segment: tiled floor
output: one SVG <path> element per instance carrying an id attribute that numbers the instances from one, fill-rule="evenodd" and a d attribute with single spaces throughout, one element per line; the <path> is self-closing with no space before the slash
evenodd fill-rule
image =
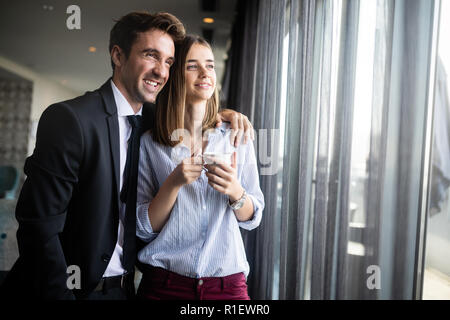
<path id="1" fill-rule="evenodd" d="M 424 276 L 423 293 L 423 300 L 450 300 L 450 277 L 442 273 L 435 269 L 430 268 L 426 268 Z"/>

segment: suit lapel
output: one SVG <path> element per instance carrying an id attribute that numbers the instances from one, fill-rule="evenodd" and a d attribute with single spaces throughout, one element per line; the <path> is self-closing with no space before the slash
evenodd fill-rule
<path id="1" fill-rule="evenodd" d="M 103 98 L 105 110 L 108 115 L 106 119 L 108 126 L 110 146 L 114 169 L 114 176 L 116 184 L 116 191 L 120 203 L 120 144 L 119 127 L 117 113 L 117 108 L 111 86 L 111 77 L 99 90 Z M 144 104 L 143 109 L 144 131 L 146 131 L 154 126 L 154 121 L 155 105 L 151 104 Z"/>
<path id="2" fill-rule="evenodd" d="M 114 176 L 116 184 L 116 190 L 118 197 L 118 201 L 121 201 L 119 196 L 120 192 L 120 144 L 119 127 L 117 113 L 117 108 L 110 83 L 111 79 L 110 79 L 100 88 L 100 92 L 103 98 L 105 110 L 108 115 L 106 118 L 109 134 L 109 138 L 112 160 L 114 168 Z"/>

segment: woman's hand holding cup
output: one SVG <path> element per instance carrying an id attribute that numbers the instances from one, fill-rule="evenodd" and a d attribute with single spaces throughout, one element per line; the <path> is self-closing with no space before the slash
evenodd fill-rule
<path id="1" fill-rule="evenodd" d="M 171 178 L 174 185 L 180 187 L 186 184 L 190 184 L 199 178 L 203 169 L 203 163 L 202 159 L 197 156 L 192 156 L 194 157 L 184 159 L 174 170 L 169 177 Z"/>
<path id="2" fill-rule="evenodd" d="M 237 178 L 236 161 L 236 152 L 234 152 L 231 157 L 231 165 L 227 164 L 224 160 L 219 157 L 208 157 L 205 167 L 208 171 L 206 175 L 208 178 L 208 184 L 216 190 L 224 194 L 229 196 L 231 202 L 238 200 L 243 195 L 244 190 L 239 182 Z"/>

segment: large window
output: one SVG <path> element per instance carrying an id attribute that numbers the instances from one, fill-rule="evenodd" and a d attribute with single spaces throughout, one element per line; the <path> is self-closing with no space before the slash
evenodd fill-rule
<path id="1" fill-rule="evenodd" d="M 239 33 L 245 36 L 233 42 L 243 44 L 244 49 L 237 57 L 255 56 L 255 65 L 239 62 L 244 81 L 232 84 L 249 88 L 239 110 L 251 116 L 257 130 L 273 130 L 279 133 L 271 138 L 276 147 L 271 152 L 278 161 L 277 170 L 262 174 L 260 179 L 266 202 L 262 225 L 252 233 L 244 233 L 251 270 L 249 280 L 250 296 L 256 299 L 413 299 L 420 290 L 422 230 L 427 199 L 433 105 L 429 103 L 433 90 L 435 36 L 437 31 L 435 13 L 440 1 L 402 0 L 338 0 L 334 1 L 260 0 L 246 2 L 247 14 L 255 23 Z M 261 170 L 267 164 L 260 162 Z"/>
<path id="2" fill-rule="evenodd" d="M 288 6 L 289 26 L 286 30 L 289 47 L 283 46 L 283 68 L 281 72 L 282 94 L 288 94 L 285 117 L 283 96 L 280 105 L 283 133 L 288 141 L 300 141 L 298 150 L 284 140 L 283 177 L 278 179 L 278 204 L 276 215 L 281 221 L 280 251 L 282 268 L 274 268 L 275 279 L 282 279 L 273 283 L 275 299 L 277 285 L 281 298 L 290 297 L 305 299 L 409 299 L 415 296 L 417 273 L 417 249 L 420 244 L 419 233 L 422 201 L 426 201 L 423 191 L 429 140 L 426 133 L 430 130 L 429 115 L 432 109 L 428 101 L 432 70 L 435 2 L 371 0 L 355 1 L 316 1 L 313 9 L 300 11 L 312 14 L 302 19 L 314 20 L 313 24 L 307 25 L 289 11 L 299 6 Z M 310 46 L 301 50 L 303 57 L 300 61 L 292 57 L 299 43 Z M 298 152 L 299 172 L 293 176 L 292 152 Z M 303 72 L 300 83 L 292 81 L 292 72 Z M 295 33 L 294 22 L 300 28 L 311 28 Z M 300 206 L 291 205 L 292 198 L 298 199 Z M 292 118 L 301 120 L 296 124 L 292 124 Z M 309 44 L 306 40 L 310 34 L 313 38 Z"/>
<path id="3" fill-rule="evenodd" d="M 450 43 L 447 38 L 450 33 L 450 1 L 446 0 L 441 2 L 439 36 L 436 65 L 436 78 L 434 88 L 434 114 L 433 137 L 433 150 L 431 163 L 430 198 L 428 207 L 425 255 L 425 267 L 423 281 L 423 299 L 443 299 L 450 300 L 450 187 L 450 94 L 450 83 L 448 79 L 450 72 Z"/>

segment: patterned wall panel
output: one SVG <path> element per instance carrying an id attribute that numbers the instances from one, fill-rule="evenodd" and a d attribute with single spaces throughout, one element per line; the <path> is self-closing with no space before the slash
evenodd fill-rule
<path id="1" fill-rule="evenodd" d="M 10 270 L 19 255 L 17 241 L 16 236 L 16 232 L 18 228 L 18 223 L 15 216 L 16 199 L 0 199 L 0 271 L 6 271 Z"/>
<path id="2" fill-rule="evenodd" d="M 13 165 L 22 173 L 21 182 L 23 181 L 23 166 L 26 158 L 28 146 L 28 141 L 30 126 L 30 120 L 32 91 L 33 83 L 24 79 L 4 77 L 0 77 L 0 165 Z"/>

